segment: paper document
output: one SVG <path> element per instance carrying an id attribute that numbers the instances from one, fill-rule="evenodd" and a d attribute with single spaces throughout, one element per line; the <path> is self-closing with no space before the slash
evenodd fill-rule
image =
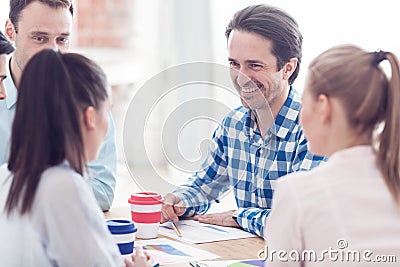
<path id="1" fill-rule="evenodd" d="M 193 261 L 197 261 L 220 258 L 220 256 L 214 254 L 207 251 L 189 246 L 175 241 L 164 238 L 156 238 L 158 239 L 143 240 L 139 240 L 135 241 L 135 246 L 142 246 L 145 251 L 151 255 L 155 262 L 159 263 L 161 265 L 175 264 L 180 263 Z"/>
<path id="2" fill-rule="evenodd" d="M 226 240 L 245 238 L 254 237 L 258 237 L 255 235 L 238 228 L 218 226 L 209 224 L 199 223 L 198 221 L 190 220 L 182 220 L 175 223 L 179 229 L 181 233 L 181 237 L 178 236 L 170 221 L 160 225 L 159 234 L 181 241 L 193 244 L 212 242 Z"/>

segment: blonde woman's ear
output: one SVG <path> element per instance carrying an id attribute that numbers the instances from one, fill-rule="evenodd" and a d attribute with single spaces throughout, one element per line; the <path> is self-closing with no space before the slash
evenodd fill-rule
<path id="1" fill-rule="evenodd" d="M 325 124 L 330 122 L 332 113 L 332 104 L 330 99 L 327 95 L 323 94 L 322 94 L 318 96 L 317 107 L 316 111 L 321 121 L 321 123 Z"/>

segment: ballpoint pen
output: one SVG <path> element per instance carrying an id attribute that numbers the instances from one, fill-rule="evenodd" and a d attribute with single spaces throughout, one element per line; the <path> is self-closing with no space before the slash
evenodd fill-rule
<path id="1" fill-rule="evenodd" d="M 172 226 L 177 234 L 179 236 L 177 237 L 182 237 L 182 235 L 179 229 L 174 222 L 171 222 Z"/>

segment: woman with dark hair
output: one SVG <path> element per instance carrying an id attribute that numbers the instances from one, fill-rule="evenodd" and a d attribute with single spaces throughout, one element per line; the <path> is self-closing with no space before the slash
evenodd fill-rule
<path id="1" fill-rule="evenodd" d="M 7 55 L 13 52 L 15 49 L 11 42 L 6 39 L 6 38 L 1 31 L 0 34 L 0 100 L 2 100 L 6 98 L 7 93 L 3 82 L 7 77 L 7 65 L 6 67 L 7 61 Z"/>
<path id="2" fill-rule="evenodd" d="M 30 60 L 22 75 L 12 132 L 10 154 L 8 164 L 0 167 L 0 206 L 3 211 L 0 217 L 0 258 L 4 266 L 121 266 L 122 262 L 118 249 L 106 227 L 103 215 L 96 202 L 93 193 L 85 182 L 83 174 L 87 171 L 86 162 L 96 158 L 100 146 L 108 130 L 108 114 L 110 107 L 105 74 L 97 64 L 83 56 L 71 53 L 63 54 L 50 50 L 42 50 Z M 140 249 L 135 266 L 151 266 L 151 261 Z M 131 261 L 125 260 L 125 266 L 133 266 Z"/>

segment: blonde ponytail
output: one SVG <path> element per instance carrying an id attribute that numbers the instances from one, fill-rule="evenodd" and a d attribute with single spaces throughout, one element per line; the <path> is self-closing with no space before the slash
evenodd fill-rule
<path id="1" fill-rule="evenodd" d="M 379 146 L 377 156 L 377 164 L 383 175 L 385 181 L 390 191 L 396 202 L 400 204 L 400 74 L 399 63 L 395 55 L 390 52 L 386 52 L 384 57 L 389 61 L 391 68 L 391 78 L 389 84 L 384 124 L 384 128 L 379 137 Z"/>

